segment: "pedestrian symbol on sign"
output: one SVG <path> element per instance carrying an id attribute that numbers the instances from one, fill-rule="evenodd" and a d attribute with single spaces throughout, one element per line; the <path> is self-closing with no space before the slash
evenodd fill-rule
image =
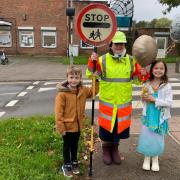
<path id="1" fill-rule="evenodd" d="M 101 36 L 102 35 L 99 30 L 98 28 L 96 32 L 94 32 L 94 29 L 90 34 L 89 39 L 93 38 L 91 39 L 96 40 L 98 37 L 100 41 L 101 39 L 100 35 Z"/>

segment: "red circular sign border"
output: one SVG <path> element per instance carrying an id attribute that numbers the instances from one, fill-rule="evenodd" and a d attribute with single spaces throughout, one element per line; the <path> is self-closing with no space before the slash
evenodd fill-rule
<path id="1" fill-rule="evenodd" d="M 117 25 L 116 18 L 114 14 L 106 5 L 98 3 L 95 3 L 91 4 L 87 6 L 80 11 L 78 17 L 77 15 L 76 25 L 77 31 L 80 37 L 84 42 L 94 46 L 99 46 L 104 45 L 112 39 L 117 29 Z M 81 22 L 82 18 L 86 12 L 92 9 L 96 9 L 95 8 L 103 9 L 105 11 L 109 14 L 112 20 L 112 31 L 110 35 L 104 40 L 99 42 L 95 42 L 90 40 L 85 37 L 81 29 Z"/>

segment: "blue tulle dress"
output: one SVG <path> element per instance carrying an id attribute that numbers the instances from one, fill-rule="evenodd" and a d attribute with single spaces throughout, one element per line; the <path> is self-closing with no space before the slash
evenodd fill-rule
<path id="1" fill-rule="evenodd" d="M 144 116 L 141 118 L 142 126 L 138 142 L 137 150 L 138 152 L 143 154 L 146 156 L 158 156 L 162 154 L 164 150 L 164 135 L 167 134 L 169 128 L 168 124 L 168 120 L 163 121 L 163 123 L 161 124 L 159 123 L 160 115 L 160 109 L 156 108 L 154 103 L 147 103 L 146 110 L 146 116 Z M 156 99 L 158 95 L 158 93 L 157 91 L 152 94 Z"/>

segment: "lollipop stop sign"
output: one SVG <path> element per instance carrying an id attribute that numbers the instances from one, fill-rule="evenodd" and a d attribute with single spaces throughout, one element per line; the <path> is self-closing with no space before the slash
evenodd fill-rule
<path id="1" fill-rule="evenodd" d="M 87 6 L 83 9 L 80 12 L 78 16 L 76 21 L 76 25 L 77 31 L 80 37 L 85 43 L 95 46 L 100 46 L 104 45 L 110 41 L 114 35 L 117 29 L 116 18 L 114 14 L 110 8 L 103 4 L 98 3 L 94 3 Z"/>

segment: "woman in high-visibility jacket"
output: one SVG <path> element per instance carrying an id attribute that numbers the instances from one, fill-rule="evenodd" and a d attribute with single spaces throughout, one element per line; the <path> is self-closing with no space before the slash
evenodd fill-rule
<path id="1" fill-rule="evenodd" d="M 93 61 L 96 60 L 96 70 L 99 77 L 100 82 L 99 99 L 99 111 L 98 115 L 99 131 L 99 136 L 102 141 L 103 159 L 104 163 L 108 165 L 112 163 L 119 164 L 121 163 L 121 159 L 119 154 L 118 147 L 120 139 L 124 139 L 129 137 L 129 128 L 131 123 L 132 105 L 132 84 L 133 82 L 137 84 L 141 82 L 139 81 L 147 79 L 146 71 L 139 66 L 131 56 L 126 53 L 125 43 L 127 43 L 125 34 L 123 32 L 117 31 L 112 40 L 110 46 L 109 52 L 102 56 L 98 58 L 97 54 L 94 51 L 88 61 L 88 68 L 85 74 L 89 77 L 93 76 L 92 75 L 93 69 Z"/>

